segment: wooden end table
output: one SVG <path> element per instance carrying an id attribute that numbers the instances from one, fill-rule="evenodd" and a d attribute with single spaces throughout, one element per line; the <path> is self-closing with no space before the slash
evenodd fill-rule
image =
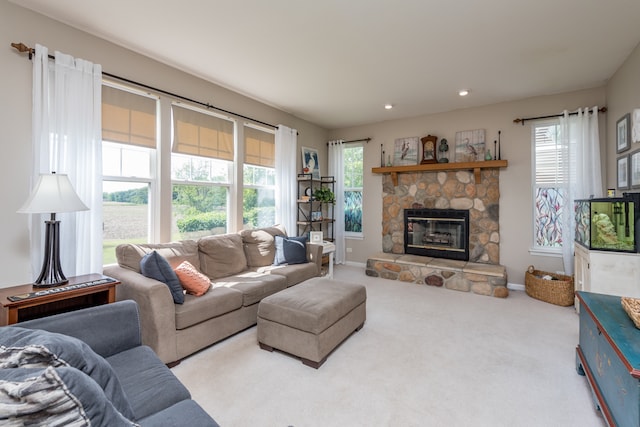
<path id="1" fill-rule="evenodd" d="M 88 274 L 69 278 L 69 283 L 59 287 L 41 288 L 35 287 L 31 284 L 27 284 L 4 288 L 0 288 L 0 326 L 9 325 L 24 321 L 60 313 L 115 302 L 115 287 L 121 282 L 100 274 Z M 23 296 L 34 292 L 42 293 L 42 295 L 11 301 L 8 297 Z"/>

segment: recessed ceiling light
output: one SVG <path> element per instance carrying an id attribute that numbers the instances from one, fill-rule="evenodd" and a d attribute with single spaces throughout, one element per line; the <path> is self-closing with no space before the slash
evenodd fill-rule
<path id="1" fill-rule="evenodd" d="M 393 105 L 391 104 L 385 104 L 384 107 L 385 109 L 389 110 L 393 108 Z"/>
<path id="2" fill-rule="evenodd" d="M 459 91 L 459 96 L 467 96 L 469 94 L 469 90 L 464 89 Z"/>

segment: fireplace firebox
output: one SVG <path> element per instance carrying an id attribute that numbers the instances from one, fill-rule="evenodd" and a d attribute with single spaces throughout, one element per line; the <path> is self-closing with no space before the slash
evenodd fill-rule
<path id="1" fill-rule="evenodd" d="M 452 209 L 406 209 L 404 213 L 404 254 L 410 254 L 465 261 L 469 261 L 469 211 Z"/>

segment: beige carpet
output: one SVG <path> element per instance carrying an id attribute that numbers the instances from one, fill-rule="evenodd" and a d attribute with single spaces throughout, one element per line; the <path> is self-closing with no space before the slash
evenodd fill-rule
<path id="1" fill-rule="evenodd" d="M 368 290 L 367 320 L 363 329 L 350 336 L 318 371 L 304 365 L 298 360 L 279 352 L 270 353 L 258 348 L 255 326 L 188 358 L 172 370 L 189 389 L 196 400 L 224 427 L 265 426 L 271 427 L 354 426 L 550 426 L 600 427 L 606 425 L 594 408 L 586 379 L 575 372 L 575 348 L 578 342 L 578 317 L 573 308 L 560 307 L 531 299 L 523 292 L 513 291 L 507 300 L 367 277 L 361 267 L 337 266 L 335 279 L 365 284 Z"/>

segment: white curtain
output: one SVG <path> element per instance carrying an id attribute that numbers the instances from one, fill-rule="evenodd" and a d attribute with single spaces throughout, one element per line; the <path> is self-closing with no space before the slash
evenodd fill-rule
<path id="1" fill-rule="evenodd" d="M 276 213 L 275 217 L 276 223 L 280 224 L 284 226 L 289 236 L 296 236 L 298 231 L 296 223 L 297 203 L 297 189 L 296 160 L 298 151 L 297 146 L 297 131 L 280 124 L 276 130 L 275 149 L 276 191 Z"/>
<path id="2" fill-rule="evenodd" d="M 344 219 L 344 159 L 343 155 L 344 149 L 344 144 L 343 140 L 329 141 L 328 157 L 329 161 L 328 166 L 328 172 L 329 176 L 333 176 L 335 180 L 334 190 L 336 201 L 334 209 L 334 221 L 333 225 L 336 250 L 335 253 L 335 264 L 344 264 L 345 262 Z"/>
<path id="3" fill-rule="evenodd" d="M 570 115 L 566 109 L 560 119 L 560 136 L 562 146 L 568 147 L 568 156 L 569 160 L 565 165 L 565 174 L 568 178 L 568 186 L 566 202 L 567 209 L 563 209 L 562 225 L 563 235 L 563 260 L 565 274 L 572 275 L 574 271 L 574 241 L 575 225 L 574 200 L 595 197 L 602 197 L 604 192 L 602 181 L 600 157 L 600 148 L 598 118 L 598 106 L 589 109 L 579 109 L 576 114 Z"/>
<path id="4" fill-rule="evenodd" d="M 39 174 L 55 172 L 67 174 L 76 191 L 89 210 L 81 212 L 57 214 L 57 218 L 60 222 L 60 256 L 63 271 L 67 277 L 85 274 L 102 272 L 102 180 L 101 131 L 101 91 L 102 71 L 99 65 L 55 51 L 55 62 L 49 61 L 47 48 L 36 44 L 33 66 L 33 109 L 32 113 L 33 157 L 32 185 L 36 184 Z M 31 244 L 31 258 L 34 275 L 38 274 L 42 265 L 44 228 L 44 220 L 49 219 L 49 215 L 33 215 L 30 226 Z"/>

